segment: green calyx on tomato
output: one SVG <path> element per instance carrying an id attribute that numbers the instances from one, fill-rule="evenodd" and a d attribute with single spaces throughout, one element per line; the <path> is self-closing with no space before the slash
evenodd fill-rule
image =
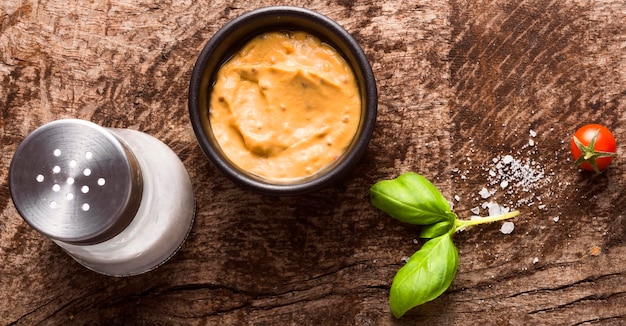
<path id="1" fill-rule="evenodd" d="M 592 171 L 599 173 L 608 166 L 616 155 L 616 144 L 615 139 L 611 131 L 602 125 L 594 124 L 588 124 L 578 129 L 572 138 L 571 145 L 571 151 L 576 165 L 585 170 Z"/>
<path id="2" fill-rule="evenodd" d="M 458 265 L 458 252 L 452 240 L 453 234 L 457 231 L 475 225 L 508 219 L 519 215 L 517 210 L 500 215 L 468 220 L 458 219 L 445 198 L 431 182 L 419 174 L 409 172 L 403 174 L 392 180 L 385 180 L 375 183 L 370 189 L 370 200 L 372 205 L 398 220 L 407 223 L 420 226 L 421 230 L 418 237 L 428 239 L 421 248 L 410 257 L 408 261 L 396 274 L 392 282 L 389 301 L 392 314 L 398 319 L 409 310 L 426 302 L 433 300 L 446 291 L 455 277 Z"/>

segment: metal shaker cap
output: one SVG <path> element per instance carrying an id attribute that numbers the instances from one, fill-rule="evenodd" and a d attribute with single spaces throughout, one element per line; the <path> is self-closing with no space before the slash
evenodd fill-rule
<path id="1" fill-rule="evenodd" d="M 131 222 L 137 211 L 141 202 L 143 184 L 140 167 L 131 150 L 120 140 L 104 128 L 88 121 L 73 119 L 63 119 L 46 124 L 29 134 L 18 147 L 11 162 L 9 174 L 9 187 L 14 204 L 23 219 L 36 230 L 53 239 L 75 244 L 94 244 L 108 240 L 123 230 Z"/>

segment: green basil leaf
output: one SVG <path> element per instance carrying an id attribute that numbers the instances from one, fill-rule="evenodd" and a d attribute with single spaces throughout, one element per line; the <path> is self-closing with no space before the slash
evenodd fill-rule
<path id="1" fill-rule="evenodd" d="M 428 225 L 444 221 L 455 221 L 456 215 L 452 213 L 448 202 L 432 183 L 422 176 L 416 173 L 408 172 L 397 177 L 396 179 L 379 181 L 370 188 L 370 200 L 372 205 L 385 212 L 394 218 L 407 223 L 419 225 Z"/>
<path id="2" fill-rule="evenodd" d="M 419 249 L 397 273 L 393 280 L 390 292 L 390 307 L 393 314 L 396 318 L 400 318 L 409 310 L 419 305 L 432 300 L 436 298 L 444 292 L 451 284 L 455 276 L 458 265 L 458 251 L 454 245 L 450 232 L 428 241 Z"/>
<path id="3" fill-rule="evenodd" d="M 420 231 L 419 238 L 425 238 L 430 239 L 438 237 L 444 234 L 449 232 L 454 225 L 454 223 L 450 221 L 443 221 L 431 225 L 423 226 Z"/>

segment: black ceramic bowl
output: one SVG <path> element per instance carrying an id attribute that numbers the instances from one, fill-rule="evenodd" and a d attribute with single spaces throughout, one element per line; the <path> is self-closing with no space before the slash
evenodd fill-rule
<path id="1" fill-rule="evenodd" d="M 191 122 L 199 145 L 206 156 L 222 173 L 243 187 L 261 193 L 273 195 L 298 195 L 317 190 L 334 182 L 351 170 L 365 152 L 374 129 L 377 112 L 377 89 L 371 66 L 359 45 L 351 35 L 335 22 L 323 15 L 303 8 L 278 6 L 258 9 L 244 14 L 228 23 L 212 37 L 201 52 L 193 70 L 190 84 L 188 104 Z M 334 163 L 313 175 L 293 182 L 273 182 L 240 169 L 225 156 L 213 135 L 209 121 L 209 105 L 212 87 L 217 72 L 225 62 L 254 36 L 273 30 L 282 30 L 305 31 L 318 37 L 324 42 L 335 48 L 352 68 L 359 86 L 362 105 L 360 121 L 357 133 L 348 148 Z"/>

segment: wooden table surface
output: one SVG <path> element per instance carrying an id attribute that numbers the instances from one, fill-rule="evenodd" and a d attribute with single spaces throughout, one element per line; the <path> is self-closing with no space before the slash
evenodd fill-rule
<path id="1" fill-rule="evenodd" d="M 235 5 L 225 1 L 160 0 L 60 1 L 0 1 L 0 125 L 2 129 L 0 165 L 0 325 L 65 324 L 227 325 L 232 324 L 279 325 L 533 325 L 624 325 L 626 321 L 626 198 L 625 194 L 626 92 L 626 4 L 623 0 L 383 1 L 261 1 Z M 205 159 L 193 137 L 187 112 L 187 95 L 190 73 L 201 48 L 221 26 L 246 11 L 273 4 L 289 4 L 313 9 L 337 21 L 357 39 L 372 64 L 379 91 L 379 112 L 376 129 L 366 155 L 350 175 L 336 185 L 303 197 L 274 198 L 245 191 L 226 179 Z M 104 126 L 141 130 L 165 142 L 181 157 L 193 181 L 197 203 L 196 222 L 183 248 L 170 262 L 147 274 L 125 278 L 106 277 L 84 269 L 58 247 L 26 225 L 16 211 L 8 192 L 8 167 L 15 150 L 25 136 L 42 124 L 61 118 L 83 118 Z M 374 182 L 413 170 L 431 179 L 454 204 L 455 212 L 467 219 L 489 201 L 520 210 L 512 234 L 500 233 L 500 223 L 473 228 L 457 234 L 454 240 L 461 253 L 458 274 L 448 291 L 436 300 L 415 309 L 397 321 L 388 310 L 389 287 L 394 274 L 424 241 L 415 241 L 419 229 L 396 221 L 369 205 L 368 189 Z M 616 133 L 619 156 L 607 171 L 599 175 L 579 172 L 569 157 L 569 139 L 578 126 L 591 122 L 604 123 Z M 492 193 L 485 199 L 479 194 L 484 187 Z M 498 166 L 507 154 L 513 162 Z"/>

